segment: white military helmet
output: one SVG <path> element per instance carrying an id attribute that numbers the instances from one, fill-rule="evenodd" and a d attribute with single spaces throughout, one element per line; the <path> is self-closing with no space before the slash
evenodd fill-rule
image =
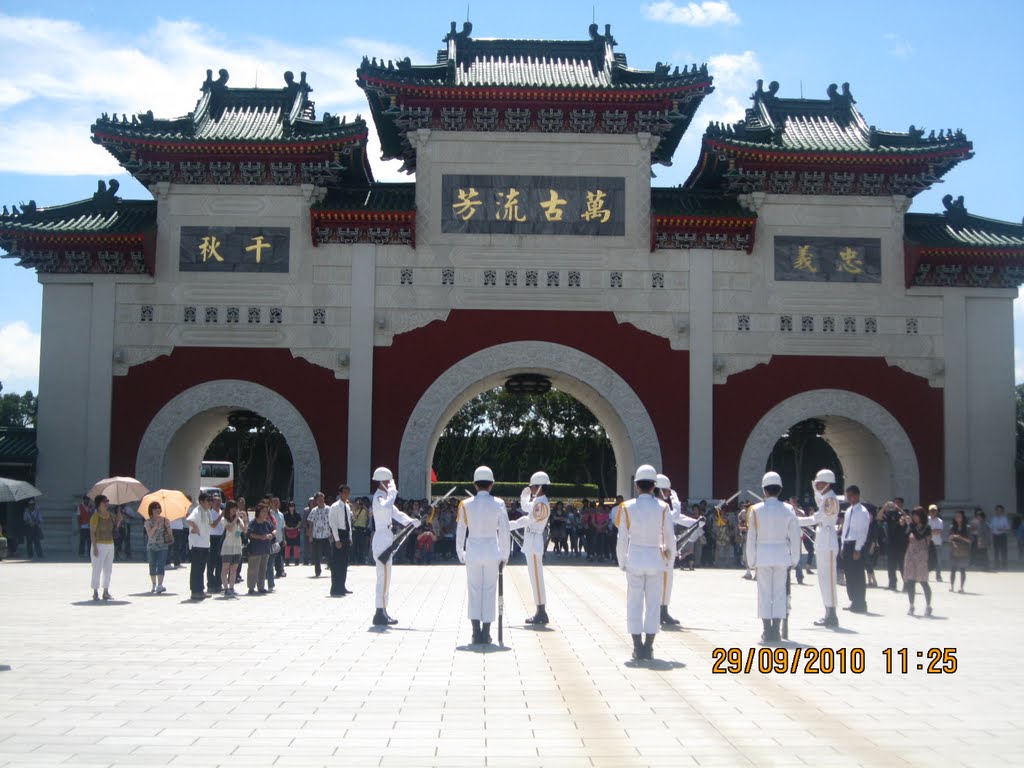
<path id="1" fill-rule="evenodd" d="M 547 473 L 542 471 L 537 471 L 531 477 L 529 483 L 530 486 L 545 486 L 551 483 L 550 479 Z"/>
<path id="2" fill-rule="evenodd" d="M 782 486 L 783 484 L 780 475 L 776 472 L 768 472 L 763 477 L 761 485 L 763 489 L 772 486 Z"/>
<path id="3" fill-rule="evenodd" d="M 667 490 L 671 488 L 671 483 L 669 477 L 663 474 L 659 473 L 656 479 L 656 487 L 659 489 Z"/>
<path id="4" fill-rule="evenodd" d="M 635 473 L 635 481 L 649 481 L 656 482 L 658 473 L 653 466 L 646 464 L 638 467 Z"/>
<path id="5" fill-rule="evenodd" d="M 387 467 L 379 467 L 374 472 L 372 476 L 372 480 L 381 482 L 393 480 L 393 473 Z"/>
<path id="6" fill-rule="evenodd" d="M 475 470 L 473 480 L 474 483 L 483 482 L 494 483 L 494 476 L 492 470 L 486 466 L 480 466 Z"/>
<path id="7" fill-rule="evenodd" d="M 821 469 L 816 475 L 814 479 L 814 483 L 825 482 L 823 483 L 835 484 L 836 480 L 833 471 L 826 469 Z"/>

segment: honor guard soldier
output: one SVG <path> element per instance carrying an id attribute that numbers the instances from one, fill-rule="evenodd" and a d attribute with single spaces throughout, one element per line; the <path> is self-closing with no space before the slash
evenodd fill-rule
<path id="1" fill-rule="evenodd" d="M 459 560 L 466 565 L 468 596 L 468 614 L 473 630 L 473 644 L 491 644 L 490 625 L 495 620 L 497 586 L 500 564 L 507 563 L 510 551 L 509 521 L 504 501 L 489 494 L 495 480 L 491 469 L 482 465 L 474 471 L 475 496 L 460 503 L 457 511 L 456 550 Z"/>
<path id="2" fill-rule="evenodd" d="M 837 581 L 836 566 L 839 549 L 837 533 L 837 524 L 840 507 L 838 498 L 834 492 L 835 475 L 831 470 L 823 469 L 816 474 L 813 485 L 818 510 L 812 517 L 800 519 L 800 524 L 804 526 L 816 525 L 815 540 L 815 553 L 818 571 L 818 580 L 826 616 L 815 622 L 815 625 L 835 628 L 839 626 L 836 610 L 836 585 Z"/>
<path id="3" fill-rule="evenodd" d="M 635 481 L 639 494 L 637 498 L 625 502 L 617 507 L 615 520 L 618 536 L 616 551 L 619 565 L 627 574 L 627 628 L 633 640 L 633 657 L 636 661 L 653 659 L 653 643 L 660 624 L 660 611 L 666 570 L 671 568 L 675 550 L 674 528 L 669 506 L 654 496 L 658 472 L 651 465 L 642 465 L 636 469 Z"/>
<path id="4" fill-rule="evenodd" d="M 509 524 L 511 530 L 524 529 L 522 552 L 526 558 L 536 609 L 535 615 L 531 618 L 526 619 L 526 624 L 547 625 L 549 620 L 546 610 L 546 595 L 543 572 L 543 555 L 546 547 L 545 540 L 545 529 L 548 523 L 550 511 L 545 487 L 551 482 L 546 472 L 538 471 L 532 475 L 529 486 L 522 491 L 520 501 L 524 515 Z"/>
<path id="5" fill-rule="evenodd" d="M 781 641 L 780 625 L 787 613 L 786 585 L 788 580 L 788 569 L 799 562 L 801 539 L 800 527 L 793 508 L 778 499 L 782 489 L 782 480 L 776 472 L 769 472 L 763 476 L 762 485 L 765 500 L 749 510 L 746 549 L 747 562 L 755 570 L 758 594 L 758 615 L 763 621 L 762 641 L 768 643 Z"/>
<path id="6" fill-rule="evenodd" d="M 677 494 L 671 487 L 671 480 L 665 474 L 658 474 L 656 481 L 657 494 L 660 499 L 669 505 L 670 515 L 673 524 L 688 527 L 698 524 L 696 520 L 683 514 L 681 502 Z M 670 604 L 674 579 L 675 539 L 673 530 L 673 536 L 669 552 L 671 556 L 667 569 L 663 577 L 663 592 L 660 613 L 660 622 L 662 626 L 677 626 L 681 623 L 670 615 L 668 608 Z"/>
<path id="7" fill-rule="evenodd" d="M 397 496 L 397 486 L 393 481 L 393 473 L 384 466 L 373 471 L 372 480 L 376 488 L 372 501 L 372 512 L 375 529 L 371 544 L 372 553 L 376 568 L 376 611 L 372 622 L 374 626 L 394 625 L 398 622 L 387 613 L 387 607 L 392 567 L 392 556 L 383 563 L 377 558 L 393 543 L 392 521 L 396 521 L 404 525 L 413 524 L 418 528 L 421 523 L 395 507 L 394 503 Z"/>

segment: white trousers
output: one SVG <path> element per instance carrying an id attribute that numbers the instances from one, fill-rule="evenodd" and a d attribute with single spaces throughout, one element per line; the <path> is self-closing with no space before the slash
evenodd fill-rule
<path id="1" fill-rule="evenodd" d="M 658 632 L 660 624 L 660 614 L 661 598 L 664 586 L 664 576 L 662 572 L 652 573 L 639 573 L 627 572 L 627 631 L 632 635 L 644 633 L 652 635 Z"/>
<path id="2" fill-rule="evenodd" d="M 758 594 L 758 618 L 763 619 L 783 619 L 786 615 L 786 588 L 787 566 L 757 566 L 756 571 L 756 579 Z"/>
<path id="3" fill-rule="evenodd" d="M 468 595 L 468 618 L 486 623 L 491 623 L 495 621 L 496 613 L 496 602 L 499 561 L 491 560 L 466 563 Z"/>
<path id="4" fill-rule="evenodd" d="M 388 600 L 392 568 L 392 562 L 382 563 L 375 558 L 376 574 L 376 602 L 375 607 L 378 609 L 386 609 Z"/>
<path id="5" fill-rule="evenodd" d="M 672 593 L 674 577 L 674 568 L 667 569 L 663 576 L 663 594 L 660 605 L 669 606 L 670 604 Z"/>
<path id="6" fill-rule="evenodd" d="M 91 584 L 94 591 L 100 588 L 102 573 L 102 586 L 104 590 L 109 590 L 115 548 L 113 543 L 107 544 L 100 543 L 93 545 L 97 554 L 91 554 L 92 573 Z"/>
<path id="7" fill-rule="evenodd" d="M 830 609 L 836 607 L 836 583 L 837 579 L 836 568 L 836 551 L 825 550 L 816 552 L 818 584 L 820 589 L 824 607 Z"/>
<path id="8" fill-rule="evenodd" d="M 546 593 L 544 584 L 543 565 L 543 555 L 533 554 L 526 555 L 530 579 L 534 599 L 536 605 L 546 605 Z"/>

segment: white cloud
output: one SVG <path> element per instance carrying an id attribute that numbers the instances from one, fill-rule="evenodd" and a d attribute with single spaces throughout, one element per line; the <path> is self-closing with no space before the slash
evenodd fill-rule
<path id="1" fill-rule="evenodd" d="M 706 0 L 702 2 L 689 2 L 685 5 L 678 5 L 670 0 L 663 0 L 644 6 L 643 12 L 647 19 L 655 21 L 694 27 L 705 27 L 721 24 L 735 25 L 740 23 L 740 18 L 730 7 L 727 1 Z"/>
<path id="2" fill-rule="evenodd" d="M 913 46 L 907 41 L 895 33 L 887 33 L 883 36 L 889 43 L 889 54 L 898 58 L 908 58 L 914 51 Z"/>
<path id="3" fill-rule="evenodd" d="M 716 121 L 732 123 L 742 119 L 749 102 L 749 96 L 756 88 L 756 81 L 762 74 L 762 68 L 755 52 L 748 50 L 738 54 L 724 53 L 712 56 L 708 62 L 709 71 L 714 79 L 715 92 L 707 99 L 710 110 L 706 116 L 708 121 Z"/>
<path id="4" fill-rule="evenodd" d="M 0 71 L 20 73 L 16 83 L 0 82 L 0 171 L 45 174 L 114 174 L 119 168 L 107 152 L 90 141 L 89 126 L 102 112 L 133 113 L 151 109 L 157 117 L 175 117 L 193 110 L 206 70 L 228 69 L 232 86 L 284 87 L 283 72 L 306 70 L 318 112 L 370 118 L 365 96 L 355 83 L 354 74 L 364 54 L 381 58 L 422 57 L 393 43 L 360 38 L 339 38 L 335 44 L 323 47 L 292 46 L 269 38 L 231 37 L 195 22 L 160 19 L 133 45 L 73 21 L 19 17 L 0 14 Z M 380 152 L 371 122 L 370 152 L 374 170 L 380 178 L 407 178 L 396 173 L 398 162 L 383 164 L 378 160 Z"/>
<path id="5" fill-rule="evenodd" d="M 30 388 L 34 392 L 38 390 L 38 379 L 40 352 L 40 334 L 32 331 L 24 321 L 16 321 L 0 326 L 0 381 L 3 385 L 5 392 L 22 392 Z"/>

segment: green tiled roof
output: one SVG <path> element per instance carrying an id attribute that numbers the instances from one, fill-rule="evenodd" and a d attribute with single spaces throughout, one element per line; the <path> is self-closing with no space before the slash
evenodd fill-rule
<path id="1" fill-rule="evenodd" d="M 651 210 L 655 216 L 679 216 L 721 218 L 735 218 L 756 219 L 756 213 L 740 205 L 736 197 L 718 193 L 688 190 L 681 187 L 663 188 L 651 188 Z"/>
<path id="2" fill-rule="evenodd" d="M 760 79 L 756 90 L 752 96 L 753 106 L 747 110 L 744 119 L 732 125 L 712 124 L 707 130 L 705 138 L 740 148 L 786 150 L 798 152 L 851 153 L 880 155 L 891 154 L 908 155 L 930 153 L 947 149 L 962 150 L 968 153 L 972 146 L 961 130 L 932 132 L 928 135 L 911 125 L 907 132 L 885 132 L 868 125 L 856 107 L 848 83 L 844 83 L 841 91 L 834 83 L 828 87 L 828 99 L 786 99 L 777 97 L 778 83 L 773 81 L 766 92 Z"/>
<path id="3" fill-rule="evenodd" d="M 36 432 L 35 428 L 10 427 L 1 427 L 0 432 L 0 464 L 33 464 L 38 454 L 36 439 Z"/>
<path id="4" fill-rule="evenodd" d="M 118 186 L 117 180 L 110 180 L 109 187 L 103 181 L 99 181 L 99 190 L 89 199 L 63 205 L 40 208 L 32 201 L 22 206 L 22 210 L 8 211 L 6 206 L 0 216 L 0 244 L 7 248 L 12 240 L 29 235 L 123 235 L 145 232 L 156 227 L 156 200 L 137 200 L 125 201 L 115 196 Z"/>
<path id="5" fill-rule="evenodd" d="M 307 97 L 312 90 L 305 80 L 305 72 L 297 83 L 290 71 L 285 73 L 285 88 L 227 88 L 228 72 L 222 69 L 215 81 L 210 70 L 202 87 L 202 94 L 194 111 L 182 117 L 171 119 L 156 119 L 151 112 L 120 118 L 104 114 L 92 127 L 95 142 L 107 145 L 117 157 L 118 153 L 110 144 L 120 138 L 161 142 L 206 143 L 238 142 L 289 143 L 354 139 L 366 133 L 366 124 L 359 116 L 351 123 L 326 113 L 318 120 L 315 113 L 315 104 Z"/>
<path id="6" fill-rule="evenodd" d="M 313 206 L 314 210 L 330 211 L 334 210 L 355 211 L 359 210 L 372 211 L 413 211 L 415 207 L 415 183 L 382 183 L 364 187 L 348 187 L 331 189 L 323 200 Z"/>
<path id="7" fill-rule="evenodd" d="M 975 249 L 990 250 L 1024 249 L 1024 224 L 990 219 L 969 214 L 963 204 L 963 198 L 953 201 L 951 195 L 946 195 L 943 201 L 947 210 L 940 214 L 909 213 L 905 215 L 905 239 L 909 242 L 931 249 Z"/>

